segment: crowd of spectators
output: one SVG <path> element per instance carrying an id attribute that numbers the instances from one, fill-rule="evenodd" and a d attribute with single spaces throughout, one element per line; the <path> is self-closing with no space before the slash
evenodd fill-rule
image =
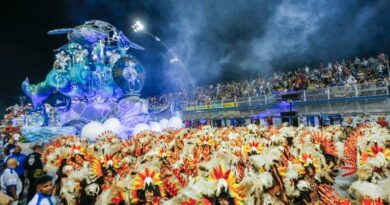
<path id="1" fill-rule="evenodd" d="M 22 147 L 19 141 L 20 137 L 19 131 L 17 128 L 13 129 L 8 129 L 0 130 L 0 148 L 4 152 L 0 154 L 2 161 L 0 164 L 0 186 L 0 201 L 3 202 L 9 201 L 9 202 L 13 201 L 13 204 L 26 204 L 33 199 L 37 192 L 37 180 L 43 176 L 43 163 L 41 159 L 41 146 L 37 144 L 31 147 L 33 149 L 22 150 Z M 40 203 L 28 203 L 36 205 Z"/>
<path id="2" fill-rule="evenodd" d="M 206 104 L 217 101 L 224 101 L 228 99 L 235 99 L 245 97 L 251 97 L 274 93 L 302 90 L 312 90 L 329 87 L 338 86 L 349 86 L 354 84 L 377 83 L 383 82 L 388 79 L 389 74 L 388 63 L 388 59 L 384 54 L 380 54 L 375 58 L 372 57 L 360 59 L 356 57 L 355 59 L 347 61 L 343 60 L 341 62 L 329 63 L 325 65 L 321 64 L 315 68 L 310 68 L 307 66 L 290 71 L 282 71 L 274 72 L 272 76 L 266 77 L 259 75 L 254 79 L 249 80 L 247 79 L 235 82 L 219 83 L 215 85 L 203 86 L 199 86 L 189 90 L 183 90 L 179 92 L 164 94 L 157 96 L 149 97 L 149 107 L 161 107 L 174 100 L 185 105 L 199 105 Z"/>

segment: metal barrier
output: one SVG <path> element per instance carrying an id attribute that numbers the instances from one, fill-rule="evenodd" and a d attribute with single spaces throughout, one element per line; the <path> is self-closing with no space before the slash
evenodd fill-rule
<path id="1" fill-rule="evenodd" d="M 302 102 L 311 101 L 326 100 L 346 98 L 353 98 L 375 96 L 384 96 L 389 95 L 389 82 L 374 83 L 355 84 L 344 86 L 336 86 L 317 89 L 311 89 L 298 91 L 294 91 L 294 93 L 299 93 L 301 103 Z M 226 108 L 239 107 L 245 107 L 265 105 L 274 104 L 281 101 L 281 95 L 288 93 L 293 93 L 291 92 L 279 92 L 279 93 L 257 96 L 247 97 L 235 99 L 230 99 L 219 101 L 214 101 L 210 103 L 197 103 L 193 101 L 181 105 L 183 111 L 203 110 L 210 109 Z"/>

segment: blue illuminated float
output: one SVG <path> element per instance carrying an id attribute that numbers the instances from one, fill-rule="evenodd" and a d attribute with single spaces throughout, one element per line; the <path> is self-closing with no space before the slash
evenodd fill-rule
<path id="1" fill-rule="evenodd" d="M 145 70 L 139 61 L 129 53 L 129 48 L 138 49 L 144 48 L 130 41 L 123 33 L 107 22 L 96 20 L 92 20 L 74 28 L 56 29 L 48 32 L 49 35 L 66 34 L 69 42 L 65 45 L 55 50 L 55 60 L 52 68 L 47 75 L 44 81 L 37 84 L 31 84 L 27 78 L 22 84 L 22 88 L 25 94 L 30 98 L 35 109 L 43 113 L 45 125 L 50 126 L 78 125 L 87 123 L 91 121 L 103 121 L 110 117 L 117 117 L 126 129 L 130 130 L 137 124 L 149 121 L 147 101 L 139 97 L 145 81 Z"/>

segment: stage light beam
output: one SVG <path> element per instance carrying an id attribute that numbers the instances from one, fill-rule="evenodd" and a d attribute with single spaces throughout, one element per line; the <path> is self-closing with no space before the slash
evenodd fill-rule
<path id="1" fill-rule="evenodd" d="M 131 26 L 134 31 L 134 32 L 138 32 L 143 31 L 145 27 L 144 26 L 140 21 L 136 21 L 136 23 Z"/>
<path id="2" fill-rule="evenodd" d="M 172 57 L 174 58 L 170 59 L 170 63 L 174 64 L 178 62 L 180 60 L 176 57 Z"/>
<path id="3" fill-rule="evenodd" d="M 167 50 L 170 55 L 173 57 L 169 60 L 171 64 L 175 64 L 179 65 L 180 69 L 182 69 L 186 74 L 189 78 L 190 83 L 193 88 L 195 85 L 195 84 L 185 65 L 181 62 L 179 60 L 176 56 L 179 56 L 171 49 L 158 37 L 146 29 L 145 28 L 141 21 L 137 20 L 136 20 L 134 24 L 131 27 L 135 33 L 141 32 L 142 30 L 142 33 L 150 36 L 151 37 Z"/>

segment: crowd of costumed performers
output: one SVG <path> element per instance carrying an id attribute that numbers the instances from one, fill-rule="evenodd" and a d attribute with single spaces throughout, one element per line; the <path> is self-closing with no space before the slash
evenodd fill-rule
<path id="1" fill-rule="evenodd" d="M 354 129 L 338 126 L 331 126 L 320 128 L 299 126 L 294 128 L 283 125 L 279 127 L 265 127 L 251 124 L 245 127 L 234 127 L 214 128 L 208 126 L 196 129 L 169 130 L 161 133 L 149 132 L 142 132 L 127 140 L 120 140 L 112 131 L 105 131 L 93 142 L 74 136 L 63 136 L 53 140 L 45 146 L 43 153 L 44 169 L 48 175 L 54 176 L 55 184 L 54 192 L 63 204 L 140 204 L 195 205 L 202 204 L 229 205 L 252 204 L 256 205 L 307 204 L 343 205 L 353 204 L 377 205 L 390 203 L 390 136 L 387 129 L 375 123 L 361 125 Z"/>

